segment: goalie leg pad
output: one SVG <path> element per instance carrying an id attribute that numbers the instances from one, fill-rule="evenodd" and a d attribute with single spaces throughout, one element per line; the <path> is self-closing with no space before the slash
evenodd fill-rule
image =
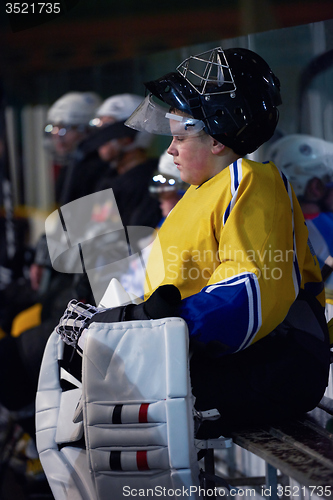
<path id="1" fill-rule="evenodd" d="M 82 406 L 86 449 L 68 445 L 80 436 L 80 424 L 73 424 L 73 411 L 81 389 L 78 387 L 66 392 L 61 392 L 58 360 L 62 358 L 63 342 L 57 334 L 52 333 L 46 348 L 41 370 L 36 405 L 37 446 L 43 467 L 56 500 L 102 500 L 129 496 L 131 490 L 145 490 L 151 498 L 160 497 L 164 488 L 178 497 L 180 492 L 195 499 L 199 490 L 199 471 L 194 439 L 193 403 L 190 385 L 188 362 L 188 336 L 186 323 L 178 317 L 165 319 L 105 324 L 100 323 L 90 326 L 83 357 Z M 61 447 L 62 440 L 67 446 Z"/>
<path id="2" fill-rule="evenodd" d="M 104 499 L 112 489 L 116 498 L 122 498 L 126 489 L 147 490 L 158 492 L 160 488 L 191 491 L 191 497 L 195 498 L 195 485 L 199 490 L 199 471 L 194 443 L 193 404 L 190 386 L 188 363 L 188 336 L 186 323 L 181 318 L 166 318 L 157 320 L 90 325 L 83 360 L 83 402 L 85 433 L 89 464 L 93 474 L 98 499 Z"/>

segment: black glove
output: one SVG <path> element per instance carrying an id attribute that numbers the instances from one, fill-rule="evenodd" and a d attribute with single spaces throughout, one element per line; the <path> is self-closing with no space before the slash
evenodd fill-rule
<path id="1" fill-rule="evenodd" d="M 140 304 L 130 304 L 100 311 L 96 307 L 79 302 L 74 299 L 70 301 L 64 314 L 60 320 L 56 330 L 66 344 L 70 345 L 76 348 L 83 331 L 91 324 L 95 322 L 109 323 L 136 320 L 159 319 L 165 317 L 179 316 L 178 310 L 181 300 L 181 296 L 179 290 L 173 285 L 163 285 L 155 290 L 155 291 L 148 300 Z"/>
<path id="2" fill-rule="evenodd" d="M 102 311 L 95 314 L 86 323 L 87 326 L 94 322 L 99 322 L 108 323 L 126 321 L 137 320 L 158 319 L 166 317 L 179 316 L 178 308 L 181 301 L 181 295 L 177 287 L 173 285 L 163 285 L 156 289 L 152 295 L 144 302 L 140 304 L 130 304 Z"/>

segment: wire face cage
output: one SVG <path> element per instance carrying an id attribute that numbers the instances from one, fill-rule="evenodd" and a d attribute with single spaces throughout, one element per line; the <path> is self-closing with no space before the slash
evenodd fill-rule
<path id="1" fill-rule="evenodd" d="M 87 322 L 98 312 L 105 311 L 102 308 L 98 309 L 94 306 L 80 302 L 73 298 L 68 304 L 66 309 L 63 315 L 60 319 L 59 323 L 55 330 L 61 337 L 65 343 L 73 347 L 77 348 L 79 339 L 83 331 L 87 326 Z"/>
<path id="2" fill-rule="evenodd" d="M 227 60 L 224 51 L 220 46 L 211 50 L 202 53 L 195 56 L 191 56 L 183 61 L 176 69 L 196 91 L 201 95 L 209 95 L 230 93 L 231 94 L 236 91 L 236 86 Z"/>

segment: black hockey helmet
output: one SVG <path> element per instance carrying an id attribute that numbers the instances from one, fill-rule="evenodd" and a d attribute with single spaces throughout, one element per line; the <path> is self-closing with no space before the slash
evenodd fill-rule
<path id="1" fill-rule="evenodd" d="M 278 113 L 277 106 L 281 105 L 280 83 L 266 62 L 257 54 L 247 49 L 241 48 L 228 49 L 224 50 L 219 47 L 198 55 L 189 57 L 177 67 L 177 72 L 170 73 L 156 80 L 145 83 L 146 88 L 150 91 L 149 104 L 153 105 L 152 96 L 156 97 L 172 108 L 182 111 L 190 115 L 195 119 L 193 125 L 184 119 L 185 130 L 190 124 L 193 131 L 201 129 L 242 156 L 254 151 L 272 136 L 278 121 Z M 126 125 L 132 126 L 130 119 Z"/>

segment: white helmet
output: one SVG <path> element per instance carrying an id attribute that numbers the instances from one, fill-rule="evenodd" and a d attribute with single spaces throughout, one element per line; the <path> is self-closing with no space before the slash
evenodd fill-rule
<path id="1" fill-rule="evenodd" d="M 105 100 L 99 108 L 97 109 L 96 116 L 98 118 L 105 116 L 114 118 L 118 122 L 127 120 L 138 106 L 141 104 L 144 98 L 134 94 L 125 93 L 112 96 Z M 134 143 L 128 149 L 140 148 L 144 149 L 148 149 L 151 144 L 153 138 L 152 134 L 145 132 L 140 132 L 135 135 Z"/>
<path id="2" fill-rule="evenodd" d="M 285 174 L 292 185 L 294 189 L 296 196 L 300 196 L 304 195 L 306 187 L 310 179 L 315 178 L 321 179 L 325 184 L 333 180 L 333 143 L 304 134 L 292 134 L 281 138 L 272 144 L 268 151 L 268 158 L 274 162 Z"/>
<path id="3" fill-rule="evenodd" d="M 181 181 L 180 171 L 178 169 L 174 162 L 173 156 L 168 153 L 166 149 L 162 154 L 159 159 L 158 168 L 159 173 L 171 176 L 180 181 Z"/>
<path id="4" fill-rule="evenodd" d="M 173 156 L 171 155 L 165 150 L 159 159 L 158 167 L 158 171 L 154 175 L 150 182 L 149 189 L 150 193 L 157 196 L 161 193 L 166 192 L 176 192 L 182 195 L 190 185 L 182 181 L 179 170 L 177 168 L 173 160 Z"/>
<path id="5" fill-rule="evenodd" d="M 69 92 L 58 99 L 50 108 L 47 115 L 47 122 L 50 124 L 58 124 L 60 123 L 70 125 L 81 125 L 88 126 L 91 119 L 93 119 L 96 113 L 96 109 L 100 106 L 101 100 L 99 96 L 92 92 Z"/>

